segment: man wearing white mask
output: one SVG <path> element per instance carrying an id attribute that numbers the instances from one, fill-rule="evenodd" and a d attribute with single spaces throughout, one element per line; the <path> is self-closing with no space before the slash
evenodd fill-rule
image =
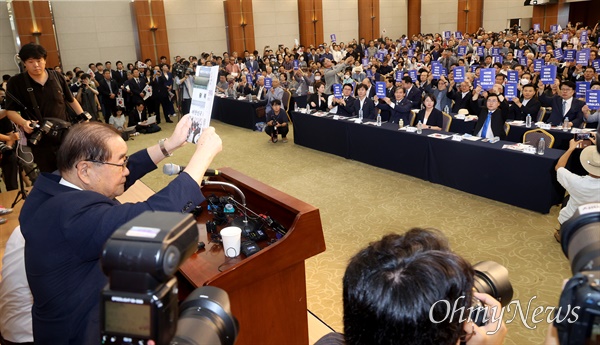
<path id="1" fill-rule="evenodd" d="M 532 117 L 532 121 L 536 121 L 538 113 L 540 109 L 541 105 L 540 101 L 534 97 L 536 91 L 534 85 L 530 84 L 527 84 L 522 87 L 522 96 L 519 98 L 516 97 L 510 100 L 514 103 L 509 107 L 509 112 L 508 119 L 525 120 L 528 114 Z"/>

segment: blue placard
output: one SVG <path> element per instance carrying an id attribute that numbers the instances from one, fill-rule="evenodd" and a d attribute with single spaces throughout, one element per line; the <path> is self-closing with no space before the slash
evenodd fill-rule
<path id="1" fill-rule="evenodd" d="M 247 83 L 251 86 L 253 85 L 253 81 L 252 76 L 251 74 L 247 74 L 246 77 Z"/>
<path id="2" fill-rule="evenodd" d="M 518 49 L 514 51 L 515 55 L 516 58 L 520 58 L 523 57 L 523 52 L 524 54 L 523 50 L 520 50 Z"/>
<path id="3" fill-rule="evenodd" d="M 541 80 L 543 84 L 547 85 L 554 84 L 556 77 L 556 73 L 557 69 L 555 65 L 545 65 L 547 66 L 542 66 L 540 70 L 540 80 Z"/>
<path id="4" fill-rule="evenodd" d="M 362 63 L 363 67 L 367 67 L 369 64 L 369 59 L 365 57 L 365 58 L 362 59 Z"/>
<path id="5" fill-rule="evenodd" d="M 298 70 L 299 68 L 299 61 L 297 60 L 293 60 L 293 68 L 294 70 Z"/>
<path id="6" fill-rule="evenodd" d="M 534 71 L 536 72 L 540 72 L 542 67 L 544 64 L 544 59 L 536 59 L 533 61 L 534 65 Z"/>
<path id="7" fill-rule="evenodd" d="M 496 72 L 495 68 L 483 68 L 480 70 L 480 74 L 479 83 L 483 90 L 488 90 L 492 89 L 494 84 L 495 84 L 495 76 Z"/>
<path id="8" fill-rule="evenodd" d="M 595 69 L 596 73 L 600 73 L 600 60 L 593 60 L 592 63 L 592 67 Z"/>
<path id="9" fill-rule="evenodd" d="M 482 46 L 478 46 L 476 50 L 476 55 L 481 56 L 479 57 L 483 57 L 485 53 L 484 47 Z"/>
<path id="10" fill-rule="evenodd" d="M 451 38 L 451 31 L 444 31 L 444 37 L 446 40 L 450 40 Z"/>
<path id="11" fill-rule="evenodd" d="M 467 49 L 467 47 L 465 46 L 459 46 L 457 50 L 457 54 L 458 56 L 462 56 L 466 55 Z"/>
<path id="12" fill-rule="evenodd" d="M 477 88 L 478 84 L 479 84 L 479 80 L 478 79 L 474 79 L 473 82 L 473 88 Z"/>
<path id="13" fill-rule="evenodd" d="M 417 46 L 417 42 L 413 42 L 411 46 L 412 49 L 415 49 Z"/>
<path id="14" fill-rule="evenodd" d="M 568 34 L 564 33 L 566 34 L 562 34 L 561 41 L 563 42 L 567 42 L 568 40 Z"/>
<path id="15" fill-rule="evenodd" d="M 380 61 L 382 62 L 384 58 L 385 55 L 382 53 L 376 53 L 376 58 Z"/>
<path id="16" fill-rule="evenodd" d="M 588 35 L 587 30 L 582 30 L 581 33 L 580 39 L 580 43 L 583 44 L 587 43 L 588 39 Z"/>
<path id="17" fill-rule="evenodd" d="M 508 70 L 507 73 L 507 83 L 518 83 L 519 79 L 518 74 L 518 72 L 513 70 Z"/>
<path id="18" fill-rule="evenodd" d="M 330 38 L 332 42 L 336 42 L 336 35 L 334 34 L 332 34 L 331 33 Z"/>
<path id="19" fill-rule="evenodd" d="M 463 39 L 463 36 L 461 32 L 460 31 L 456 31 L 455 34 L 455 38 L 461 40 Z"/>
<path id="20" fill-rule="evenodd" d="M 577 81 L 576 84 L 576 96 L 577 98 L 581 98 L 585 97 L 587 90 L 591 89 L 590 88 L 590 82 L 581 81 Z"/>
<path id="21" fill-rule="evenodd" d="M 552 33 L 556 33 L 558 30 L 558 25 L 554 24 L 556 25 L 550 25 L 550 32 Z"/>
<path id="22" fill-rule="evenodd" d="M 506 99 L 510 101 L 511 100 L 517 97 L 517 84 L 515 83 L 507 83 L 505 86 L 505 93 L 504 95 Z"/>
<path id="23" fill-rule="evenodd" d="M 476 70 L 479 65 L 471 65 L 470 67 L 470 71 L 471 73 L 475 73 Z"/>
<path id="24" fill-rule="evenodd" d="M 443 67 L 441 63 L 435 61 L 431 63 L 432 69 L 432 73 L 433 77 L 439 79 L 443 74 Z"/>
<path id="25" fill-rule="evenodd" d="M 417 81 L 418 76 L 417 75 L 417 70 L 409 70 L 408 72 L 413 82 L 413 83 Z"/>
<path id="26" fill-rule="evenodd" d="M 386 90 L 386 83 L 381 81 L 377 81 L 376 83 L 375 81 L 376 93 L 377 97 L 382 98 L 383 98 L 387 97 Z"/>
<path id="27" fill-rule="evenodd" d="M 333 84 L 333 93 L 335 98 L 342 98 L 342 85 L 340 84 Z"/>
<path id="28" fill-rule="evenodd" d="M 367 69 L 366 71 L 366 75 L 368 78 L 372 78 L 373 77 L 373 73 L 372 73 L 371 69 Z"/>
<path id="29" fill-rule="evenodd" d="M 401 80 L 403 76 L 402 72 L 403 71 L 399 69 L 395 71 L 395 79 L 397 82 Z"/>
<path id="30" fill-rule="evenodd" d="M 409 48 L 407 57 L 410 58 L 414 57 L 414 53 L 415 53 L 414 49 L 410 49 Z"/>
<path id="31" fill-rule="evenodd" d="M 546 45 L 539 45 L 538 48 L 538 52 L 541 53 L 546 53 L 547 51 Z"/>
<path id="32" fill-rule="evenodd" d="M 536 31 L 540 31 L 540 24 L 534 24 L 533 26 L 533 30 Z"/>
<path id="33" fill-rule="evenodd" d="M 463 66 L 456 66 L 453 71 L 454 75 L 454 81 L 458 83 L 461 82 L 463 82 L 465 79 L 465 67 Z"/>
<path id="34" fill-rule="evenodd" d="M 600 90 L 588 90 L 586 94 L 586 102 L 587 106 L 591 109 L 600 109 Z"/>
<path id="35" fill-rule="evenodd" d="M 267 89 L 271 89 L 272 87 L 272 78 L 265 78 L 264 81 L 264 87 Z"/>
<path id="36" fill-rule="evenodd" d="M 523 56 L 519 58 L 519 64 L 523 66 L 527 66 L 528 62 L 527 57 Z"/>
<path id="37" fill-rule="evenodd" d="M 498 47 L 494 48 L 491 48 L 491 54 L 492 56 L 496 56 L 500 55 L 500 48 L 496 48 Z"/>
<path id="38" fill-rule="evenodd" d="M 557 48 L 554 50 L 554 54 L 557 60 L 562 60 L 564 59 L 564 55 L 562 50 L 561 48 Z"/>
<path id="39" fill-rule="evenodd" d="M 576 61 L 575 60 L 576 54 L 576 50 L 572 50 L 573 49 L 569 50 L 564 50 L 564 56 L 565 61 L 570 62 Z"/>
<path id="40" fill-rule="evenodd" d="M 590 49 L 583 49 L 576 52 L 576 64 L 580 64 L 583 66 L 587 66 L 588 64 L 589 59 L 590 55 Z"/>
<path id="41" fill-rule="evenodd" d="M 404 46 L 402 47 L 406 46 L 406 40 L 407 42 L 406 38 L 403 38 L 401 41 L 401 46 Z"/>
<path id="42" fill-rule="evenodd" d="M 503 57 L 500 55 L 494 55 L 496 56 L 492 56 L 493 62 L 494 63 L 502 63 L 503 61 Z"/>

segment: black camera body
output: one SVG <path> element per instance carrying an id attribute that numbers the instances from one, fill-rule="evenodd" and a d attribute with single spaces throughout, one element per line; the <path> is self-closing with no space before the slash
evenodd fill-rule
<path id="1" fill-rule="evenodd" d="M 29 142 L 33 145 L 37 145 L 44 137 L 51 141 L 58 144 L 62 143 L 63 139 L 71 125 L 72 124 L 68 122 L 57 118 L 48 117 L 50 118 L 44 118 L 44 120 L 40 123 L 33 125 L 33 132 L 29 136 Z"/>
<path id="2" fill-rule="evenodd" d="M 571 269 L 574 275 L 564 286 L 559 302 L 559 306 L 554 324 L 557 328 L 560 345 L 593 344 L 600 343 L 600 236 L 600 203 L 581 205 L 571 218 L 561 225 L 561 244 L 563 251 L 571 263 Z"/>

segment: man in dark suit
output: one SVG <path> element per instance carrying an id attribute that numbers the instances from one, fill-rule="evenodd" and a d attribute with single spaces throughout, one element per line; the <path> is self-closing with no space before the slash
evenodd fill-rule
<path id="1" fill-rule="evenodd" d="M 363 119 L 376 119 L 377 110 L 373 101 L 371 98 L 367 97 L 367 93 L 368 87 L 364 84 L 359 84 L 357 87 L 357 91 L 358 97 L 354 103 L 355 116 L 359 116 L 359 112 L 362 111 Z"/>
<path id="2" fill-rule="evenodd" d="M 144 89 L 146 85 L 146 80 L 144 76 L 141 76 L 139 71 L 136 67 L 133 70 L 133 77 L 125 82 L 124 86 L 125 90 L 130 96 L 131 105 L 132 104 L 144 103 L 143 99 L 145 95 Z"/>
<path id="3" fill-rule="evenodd" d="M 555 126 L 562 124 L 566 118 L 569 120 L 569 126 L 579 128 L 583 122 L 583 114 L 582 109 L 585 104 L 585 102 L 579 100 L 574 97 L 576 87 L 574 82 L 570 81 L 561 81 L 559 95 L 551 97 L 546 96 L 543 92 L 543 85 L 540 80 L 538 87 L 539 87 L 538 95 L 542 105 L 548 107 L 552 107 L 552 111 L 547 122 Z"/>
<path id="4" fill-rule="evenodd" d="M 468 81 L 464 81 L 460 83 L 459 90 L 454 87 L 454 80 L 450 84 L 450 90 L 447 94 L 448 98 L 454 101 L 454 105 L 452 107 L 452 113 L 458 113 L 458 110 L 463 109 L 469 109 L 472 96 L 471 94 L 470 85 Z"/>
<path id="5" fill-rule="evenodd" d="M 100 325 L 99 314 L 101 291 L 108 282 L 100 267 L 100 254 L 105 243 L 119 227 L 146 211 L 158 211 L 188 213 L 205 200 L 200 187 L 206 169 L 222 147 L 221 140 L 212 127 L 204 129 L 194 153 L 184 172 L 169 183 L 166 187 L 143 202 L 122 204 L 114 199 L 146 174 L 157 168 L 157 164 L 185 143 L 191 123 L 189 116 L 184 116 L 171 136 L 148 148 L 128 156 L 128 148 L 120 133 L 111 126 L 95 122 L 82 123 L 71 127 L 58 152 L 58 174 L 42 173 L 24 203 L 19 220 L 25 242 L 25 268 L 33 299 L 32 317 L 34 341 L 44 344 L 99 344 Z"/>
<path id="6" fill-rule="evenodd" d="M 522 87 L 522 96 L 519 98 L 516 97 L 511 100 L 514 104 L 510 105 L 508 119 L 521 120 L 525 120 L 527 115 L 531 115 L 532 122 L 536 122 L 538 113 L 541 107 L 541 102 L 535 97 L 535 88 L 532 84 L 528 84 Z"/>
<path id="7" fill-rule="evenodd" d="M 257 100 L 262 100 L 266 99 L 266 94 L 268 90 L 264 88 L 264 77 L 260 76 L 257 80 L 254 88 L 252 92 L 252 95 L 257 96 Z"/>
<path id="8" fill-rule="evenodd" d="M 475 127 L 473 134 L 480 137 L 487 138 L 499 137 L 501 139 L 505 138 L 506 134 L 504 130 L 504 119 L 502 115 L 502 111 L 499 109 L 500 103 L 498 95 L 489 92 L 486 102 L 486 109 L 482 110 L 478 117 L 478 121 Z"/>
<path id="9" fill-rule="evenodd" d="M 420 89 L 413 84 L 411 77 L 405 76 L 402 80 L 402 85 L 405 91 L 406 97 L 412 104 L 412 109 L 421 109 L 421 103 L 422 93 Z"/>
<path id="10" fill-rule="evenodd" d="M 111 78 L 111 71 L 106 68 L 103 72 L 103 78 L 99 82 L 98 91 L 102 96 L 101 101 L 103 104 L 102 108 L 104 117 L 106 123 L 108 123 L 111 115 L 115 113 L 116 107 L 116 95 L 118 91 L 118 87 L 116 81 Z"/>
<path id="11" fill-rule="evenodd" d="M 376 91 L 372 84 L 370 79 L 369 78 L 365 78 L 362 82 L 367 88 L 366 94 L 368 98 L 372 99 L 376 94 Z M 356 95 L 357 97 L 358 95 L 358 89 L 357 87 L 355 91 Z"/>
<path id="12" fill-rule="evenodd" d="M 332 106 L 337 106 L 337 110 L 336 114 L 349 117 L 354 116 L 355 111 L 354 106 L 355 108 L 355 99 L 352 95 L 353 88 L 351 84 L 344 84 L 342 91 L 342 98 L 336 99 L 338 98 L 333 98 L 332 102 Z"/>
<path id="13" fill-rule="evenodd" d="M 127 71 L 123 68 L 123 64 L 121 61 L 117 61 L 116 65 L 117 69 L 113 71 L 112 72 L 112 78 L 116 81 L 119 88 L 127 81 Z"/>

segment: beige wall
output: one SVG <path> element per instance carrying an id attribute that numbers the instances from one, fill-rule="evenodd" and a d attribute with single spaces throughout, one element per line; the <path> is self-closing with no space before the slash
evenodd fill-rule
<path id="1" fill-rule="evenodd" d="M 117 60 L 122 60 L 125 64 L 136 60 L 136 35 L 130 8 L 130 1 L 52 1 L 52 7 L 62 64 L 65 70 L 72 70 L 75 66 L 79 66 L 85 71 L 89 62 L 99 62 L 112 61 L 114 67 Z"/>
<path id="2" fill-rule="evenodd" d="M 484 0 L 483 11 L 483 27 L 489 31 L 500 31 L 508 28 L 509 20 L 512 19 L 522 18 L 521 25 L 524 30 L 529 29 L 531 25 L 531 20 L 533 12 L 533 6 L 523 6 L 523 0 L 504 0 L 500 1 L 496 0 Z"/>
<path id="3" fill-rule="evenodd" d="M 323 8 L 323 29 L 324 41 L 330 43 L 330 34 L 335 34 L 337 43 L 343 42 L 347 43 L 354 38 L 358 39 L 358 2 L 355 0 L 322 0 Z"/>
<path id="4" fill-rule="evenodd" d="M 457 29 L 457 16 L 458 4 L 457 0 L 422 0 L 421 11 L 421 31 L 424 33 L 440 33 L 447 30 L 454 31 Z"/>
<path id="5" fill-rule="evenodd" d="M 381 34 L 383 37 L 388 36 L 394 39 L 398 38 L 407 33 L 407 0 L 380 0 L 380 27 L 382 31 L 385 30 L 386 34 Z"/>
<path id="6" fill-rule="evenodd" d="M 17 53 L 11 28 L 8 17 L 8 10 L 5 1 L 0 0 L 0 75 L 8 74 L 12 75 L 17 73 L 20 71 L 14 62 L 14 57 Z"/>
<path id="7" fill-rule="evenodd" d="M 165 13 L 169 43 L 169 50 L 172 57 L 179 55 L 187 59 L 191 55 L 199 57 L 200 53 L 205 52 L 213 52 L 218 55 L 220 55 L 227 50 L 227 44 L 223 0 L 166 0 L 164 3 Z"/>
<path id="8" fill-rule="evenodd" d="M 298 6 L 296 0 L 252 0 L 256 51 L 257 49 L 262 55 L 263 49 L 267 44 L 275 50 L 279 43 L 291 48 L 294 44 L 294 40 L 299 38 L 299 29 Z"/>

